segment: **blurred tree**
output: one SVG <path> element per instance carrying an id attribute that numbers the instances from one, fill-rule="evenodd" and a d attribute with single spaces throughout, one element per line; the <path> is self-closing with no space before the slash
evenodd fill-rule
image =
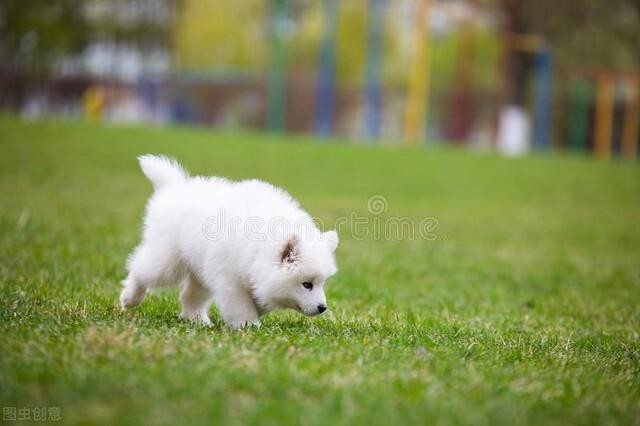
<path id="1" fill-rule="evenodd" d="M 296 59 L 290 63 L 289 69 L 293 71 L 311 71 L 315 72 L 318 61 L 320 45 L 320 41 L 326 24 L 324 20 L 322 0 L 315 0 L 307 3 L 298 2 L 294 2 L 292 12 L 293 18 L 295 22 L 290 35 L 288 49 L 290 58 Z M 343 3 L 338 0 L 338 13 Z"/>
<path id="2" fill-rule="evenodd" d="M 245 0 L 241 1 L 213 0 L 183 0 L 179 9 L 175 27 L 174 40 L 176 65 L 181 69 L 226 68 L 236 69 L 240 68 L 251 69 L 264 67 L 268 48 L 266 19 L 269 6 L 266 0 Z"/>
<path id="3" fill-rule="evenodd" d="M 564 145 L 565 137 L 562 126 L 568 113 L 562 106 L 571 89 L 571 81 L 591 76 L 599 70 L 628 71 L 637 72 L 640 67 L 640 0 L 583 0 L 578 3 L 571 0 L 539 0 L 526 2 L 517 0 L 498 0 L 503 13 L 503 27 L 506 32 L 542 34 L 550 44 L 554 55 L 554 91 L 553 124 L 554 142 Z M 523 106 L 528 86 L 528 76 L 532 68 L 531 55 L 512 53 L 506 57 L 505 66 L 509 67 L 511 83 L 503 95 L 503 101 Z"/>
<path id="4" fill-rule="evenodd" d="M 67 54 L 79 52 L 88 42 L 88 34 L 83 12 L 83 0 L 32 1 L 16 0 L 1 0 L 0 5 L 0 61 L 4 66 L 19 69 L 28 69 L 33 72 L 43 72 L 47 70 L 53 61 Z"/>
<path id="5" fill-rule="evenodd" d="M 142 49 L 155 46 L 169 47 L 172 22 L 176 0 L 65 0 L 45 1 L 1 0 L 0 5 L 0 60 L 3 65 L 17 68 L 32 73 L 45 73 L 59 60 L 81 52 L 88 44 L 98 41 L 106 41 L 118 43 L 126 43 Z"/>
<path id="6" fill-rule="evenodd" d="M 172 45 L 173 21 L 181 0 L 84 0 L 79 8 L 83 11 L 85 22 L 85 30 L 89 30 L 92 41 L 105 41 L 128 44 L 143 50 L 156 47 L 167 48 Z"/>
<path id="7" fill-rule="evenodd" d="M 339 11 L 340 16 L 338 28 L 337 79 L 339 85 L 355 87 L 363 85 L 365 70 L 365 56 L 367 49 L 367 27 L 370 16 L 370 2 L 366 0 L 342 0 Z M 381 58 L 382 58 L 382 73 L 385 86 L 406 86 L 407 70 L 409 62 L 411 27 L 411 0 L 385 0 L 383 27 L 381 31 L 383 37 Z"/>
<path id="8" fill-rule="evenodd" d="M 565 88 L 563 82 L 584 72 L 605 69 L 624 71 L 637 70 L 640 66 L 640 0 L 612 0 L 604 2 L 599 0 L 582 0 L 578 6 L 573 0 L 540 0 L 526 2 L 515 0 L 501 0 L 505 27 L 507 31 L 518 33 L 534 33 L 543 35 L 551 44 L 556 60 L 556 77 L 559 81 L 561 89 Z M 519 103 L 523 101 L 526 84 L 526 76 L 530 68 L 530 62 L 521 55 L 516 55 L 512 69 L 515 89 L 513 98 Z"/>
<path id="9" fill-rule="evenodd" d="M 603 67 L 624 70 L 637 69 L 640 64 L 640 0 L 582 0 L 578 4 L 571 0 L 537 0 L 533 2 L 516 2 L 520 8 L 526 29 L 543 34 L 551 41 L 557 53 L 558 63 L 562 71 L 571 72 L 588 68 L 598 68 Z"/>
<path id="10" fill-rule="evenodd" d="M 340 2 L 339 11 L 340 16 L 338 26 L 337 49 L 337 62 L 336 66 L 337 84 L 343 86 L 357 86 L 363 81 L 366 46 L 367 12 L 368 0 L 344 0 Z"/>
<path id="11" fill-rule="evenodd" d="M 367 51 L 367 27 L 370 16 L 370 2 L 366 0 L 342 0 L 340 3 L 338 32 L 337 73 L 338 85 L 356 87 L 363 85 L 365 72 L 365 55 Z M 413 0 L 385 0 L 383 27 L 381 31 L 383 39 L 381 56 L 382 68 L 382 80 L 385 87 L 406 87 L 407 71 L 410 55 L 413 18 Z"/>

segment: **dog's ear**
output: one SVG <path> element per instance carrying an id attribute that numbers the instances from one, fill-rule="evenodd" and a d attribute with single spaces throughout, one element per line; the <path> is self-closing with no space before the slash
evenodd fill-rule
<path id="1" fill-rule="evenodd" d="M 332 231 L 325 232 L 323 235 L 324 240 L 326 241 L 329 246 L 330 250 L 334 253 L 339 243 L 339 239 L 336 231 L 332 229 Z"/>
<path id="2" fill-rule="evenodd" d="M 282 265 L 289 265 L 295 263 L 298 258 L 298 248 L 299 242 L 296 236 L 292 236 L 287 239 L 285 244 L 280 253 L 280 258 Z"/>

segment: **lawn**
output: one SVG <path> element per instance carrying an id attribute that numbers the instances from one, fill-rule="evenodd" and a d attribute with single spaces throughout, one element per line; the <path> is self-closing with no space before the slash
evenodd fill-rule
<path id="1" fill-rule="evenodd" d="M 404 149 L 315 142 L 310 138 L 183 129 L 110 128 L 78 123 L 27 123 L 0 117 L 0 404 L 36 421 L 37 407 L 58 407 L 65 424 L 396 425 L 415 424 L 640 424 L 640 166 L 558 154 L 507 160 L 492 154 L 437 148 Z M 265 316 L 262 327 L 236 332 L 226 329 L 212 307 L 213 328 L 180 321 L 176 290 L 151 296 L 136 310 L 122 313 L 116 305 L 126 257 L 138 241 L 143 209 L 152 187 L 137 168 L 136 155 L 149 152 L 173 155 L 194 173 L 223 175 L 235 179 L 259 177 L 284 187 L 328 229 L 341 218 L 368 217 L 371 227 L 397 216 L 418 225 L 425 217 L 438 222 L 430 238 L 383 238 L 373 232 L 365 236 L 343 226 L 337 256 L 340 271 L 326 289 L 331 312 L 319 318 L 309 319 L 290 311 Z M 367 202 L 374 195 L 385 197 L 386 211 L 372 215 Z"/>

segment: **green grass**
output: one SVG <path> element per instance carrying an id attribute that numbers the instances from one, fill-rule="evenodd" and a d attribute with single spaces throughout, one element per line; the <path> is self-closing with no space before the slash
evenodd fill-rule
<path id="1" fill-rule="evenodd" d="M 262 425 L 547 424 L 640 424 L 640 166 L 555 155 L 509 160 L 492 155 L 437 149 L 397 149 L 310 143 L 297 138 L 175 129 L 104 128 L 72 123 L 23 123 L 7 117 L 0 119 L 0 405 L 20 407 L 60 406 L 65 424 L 258 424 Z M 176 291 L 149 297 L 139 309 L 121 314 L 116 303 L 127 254 L 137 244 L 144 204 L 152 189 L 137 167 L 136 156 L 149 151 L 177 156 L 193 173 L 223 175 L 233 178 L 259 177 L 284 187 L 326 225 L 353 212 L 368 218 L 367 200 L 376 193 L 387 198 L 388 210 L 380 217 L 403 216 L 417 222 L 426 216 L 437 218 L 436 240 L 356 239 L 343 229 L 337 254 L 340 271 L 327 288 L 331 314 L 312 320 L 287 311 L 266 316 L 262 328 L 233 332 L 223 327 L 214 308 L 211 313 L 216 326 L 209 329 L 179 320 Z"/>

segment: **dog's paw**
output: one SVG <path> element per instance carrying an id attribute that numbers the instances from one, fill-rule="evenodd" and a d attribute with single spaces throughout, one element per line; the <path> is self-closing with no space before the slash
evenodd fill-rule
<path id="1" fill-rule="evenodd" d="M 144 298 L 146 293 L 146 290 L 133 291 L 129 288 L 125 288 L 122 292 L 120 296 L 119 301 L 120 306 L 123 311 L 134 307 L 140 304 Z"/>
<path id="2" fill-rule="evenodd" d="M 207 326 L 212 326 L 212 323 L 206 312 L 188 312 L 182 311 L 179 317 L 185 320 L 190 321 L 201 324 Z"/>
<path id="3" fill-rule="evenodd" d="M 260 328 L 261 324 L 260 320 L 232 320 L 227 323 L 229 327 L 235 330 L 237 330 L 254 327 L 256 328 Z"/>

